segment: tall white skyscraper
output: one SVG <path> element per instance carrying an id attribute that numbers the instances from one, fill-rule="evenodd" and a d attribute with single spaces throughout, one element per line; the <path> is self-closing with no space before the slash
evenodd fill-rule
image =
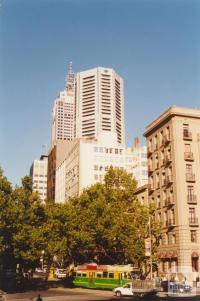
<path id="1" fill-rule="evenodd" d="M 98 138 L 101 134 L 102 131 L 113 132 L 117 134 L 117 140 L 118 144 L 124 146 L 125 144 L 124 110 L 124 103 L 123 80 L 113 69 L 109 68 L 98 67 L 90 70 L 77 73 L 76 80 L 76 89 L 75 112 L 75 136 L 78 138 L 87 137 Z"/>
<path id="2" fill-rule="evenodd" d="M 69 68 L 68 74 L 66 78 L 66 82 L 65 89 L 59 93 L 58 97 L 55 100 L 52 113 L 52 134 L 51 143 L 53 147 L 55 145 L 57 140 L 72 140 L 74 137 L 74 109 L 75 77 L 74 73 L 72 69 L 72 63 L 70 63 Z"/>

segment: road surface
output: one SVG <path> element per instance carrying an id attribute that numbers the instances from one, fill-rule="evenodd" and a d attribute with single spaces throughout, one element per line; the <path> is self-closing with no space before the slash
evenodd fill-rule
<path id="1" fill-rule="evenodd" d="M 112 291 L 107 291 L 93 290 L 77 288 L 70 289 L 66 288 L 54 288 L 56 289 L 51 289 L 43 291 L 30 291 L 22 293 L 7 294 L 7 301 L 36 301 L 39 293 L 41 296 L 43 301 L 102 301 L 106 300 L 111 301 L 130 300 L 135 301 L 139 300 L 146 301 L 184 301 L 182 300 L 191 301 L 200 301 L 200 296 L 183 298 L 171 298 L 167 297 L 162 293 L 158 296 L 150 297 L 150 296 L 142 298 L 132 297 L 121 297 L 119 298 L 114 296 Z"/>

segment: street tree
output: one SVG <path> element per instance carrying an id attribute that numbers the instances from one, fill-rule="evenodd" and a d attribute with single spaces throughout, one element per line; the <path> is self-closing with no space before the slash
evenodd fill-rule
<path id="1" fill-rule="evenodd" d="M 128 173 L 122 170 L 111 167 L 106 174 L 104 183 L 98 183 L 84 190 L 80 197 L 69 200 L 73 208 L 72 215 L 74 226 L 72 231 L 74 240 L 72 246 L 72 257 L 77 262 L 82 262 L 90 260 L 96 261 L 100 263 L 116 263 L 120 264 L 129 263 L 142 267 L 146 261 L 144 243 L 149 234 L 149 219 L 154 215 L 154 209 L 141 204 L 134 195 L 137 183 Z M 151 228 L 153 238 L 154 250 L 156 254 L 157 237 L 159 234 L 159 227 L 156 223 L 152 223 Z"/>
<path id="2" fill-rule="evenodd" d="M 15 188 L 12 193 L 11 196 L 14 207 L 13 212 L 14 210 L 15 222 L 14 220 L 15 231 L 13 235 L 13 252 L 15 259 L 20 265 L 30 267 L 34 266 L 39 259 L 41 254 L 40 253 L 41 245 L 45 244 L 44 243 L 43 230 L 43 226 L 46 217 L 45 212 L 45 207 L 40 198 L 37 192 L 33 192 L 31 186 L 31 178 L 27 176 L 22 179 L 22 185 Z"/>

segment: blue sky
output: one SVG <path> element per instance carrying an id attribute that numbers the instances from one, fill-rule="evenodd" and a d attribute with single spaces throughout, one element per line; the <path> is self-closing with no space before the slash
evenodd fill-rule
<path id="1" fill-rule="evenodd" d="M 190 107 L 200 107 L 200 0 L 194 0 L 24 0 L 1 0 L 0 17 L 0 164 L 4 170 L 5 174 L 13 184 L 20 183 L 20 178 L 29 173 L 29 168 L 33 160 L 41 156 L 43 143 L 50 145 L 51 113 L 53 102 L 59 91 L 63 89 L 68 62 L 72 60 L 75 71 L 81 71 L 97 66 L 112 67 L 124 78 L 126 119 L 126 141 L 129 146 L 137 135 L 142 136 L 146 125 L 166 109 L 173 104 Z"/>

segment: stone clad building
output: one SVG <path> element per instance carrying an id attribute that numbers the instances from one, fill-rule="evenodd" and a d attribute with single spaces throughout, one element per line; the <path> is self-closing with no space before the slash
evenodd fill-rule
<path id="1" fill-rule="evenodd" d="M 200 271 L 200 229 L 199 225 L 200 221 L 200 110 L 196 109 L 182 108 L 174 106 L 168 109 L 160 116 L 147 126 L 144 135 L 147 139 L 148 173 L 149 182 L 148 193 L 149 202 L 154 202 L 157 208 L 155 217 L 157 221 L 161 222 L 162 228 L 162 238 L 160 242 L 160 268 L 160 272 L 165 274 L 172 270 L 176 271 L 177 267 L 184 266 L 190 267 L 193 272 L 193 280 L 197 276 Z"/>

